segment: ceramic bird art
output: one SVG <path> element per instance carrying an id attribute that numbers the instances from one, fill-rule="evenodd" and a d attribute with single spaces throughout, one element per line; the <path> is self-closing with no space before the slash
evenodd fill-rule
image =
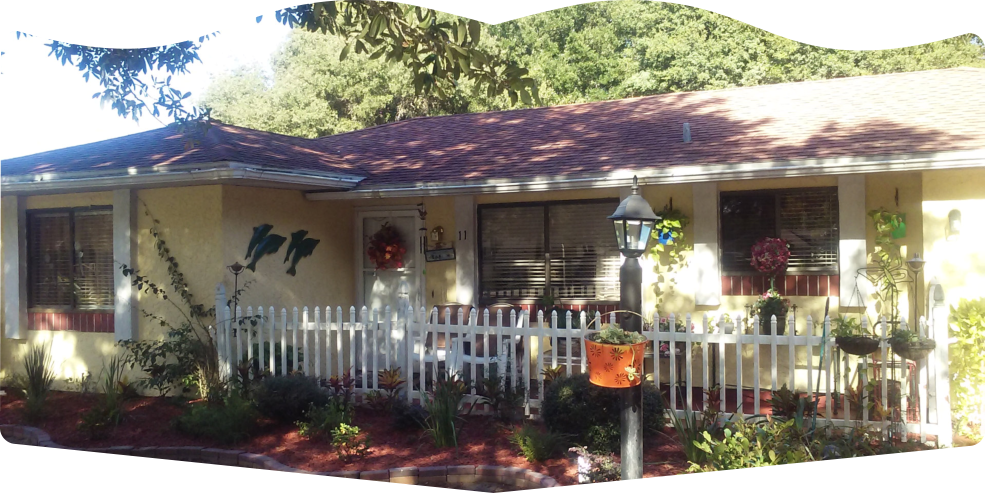
<path id="1" fill-rule="evenodd" d="M 268 234 L 273 228 L 273 226 L 269 224 L 264 224 L 253 228 L 254 232 L 248 246 L 248 250 L 245 258 L 249 259 L 258 245 Z"/>
<path id="2" fill-rule="evenodd" d="M 280 235 L 272 234 L 273 235 L 268 235 L 259 240 L 253 252 L 253 257 L 251 262 L 245 267 L 254 272 L 255 272 L 257 261 L 267 255 L 276 253 L 286 240 L 286 238 Z"/>
<path id="3" fill-rule="evenodd" d="M 310 256 L 320 240 L 311 238 L 305 238 L 300 240 L 297 246 L 293 246 L 290 250 L 293 249 L 293 256 L 291 265 L 287 271 L 287 275 L 296 276 L 296 267 L 298 263 L 302 258 Z"/>
<path id="4" fill-rule="evenodd" d="M 289 243 L 287 251 L 284 259 L 284 263 L 288 262 L 290 258 L 292 253 L 300 244 L 303 238 L 308 234 L 308 230 L 299 230 L 292 233 L 291 236 L 291 242 Z"/>

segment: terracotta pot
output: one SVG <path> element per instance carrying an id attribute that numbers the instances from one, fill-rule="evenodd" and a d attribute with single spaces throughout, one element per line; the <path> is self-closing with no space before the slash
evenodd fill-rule
<path id="1" fill-rule="evenodd" d="M 649 341 L 644 341 L 636 344 L 616 345 L 600 343 L 586 338 L 587 364 L 590 382 L 596 385 L 609 388 L 627 388 L 642 384 L 643 371 L 644 351 Z M 630 379 L 626 367 L 635 367 L 636 378 Z"/>

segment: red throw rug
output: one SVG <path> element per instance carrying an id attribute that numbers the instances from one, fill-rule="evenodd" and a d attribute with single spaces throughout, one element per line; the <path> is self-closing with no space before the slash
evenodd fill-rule
<path id="1" fill-rule="evenodd" d="M 241 450 L 268 456 L 288 466 L 312 471 L 375 470 L 401 467 L 449 465 L 493 465 L 519 467 L 551 476 L 563 485 L 577 484 L 576 465 L 568 458 L 554 459 L 542 464 L 532 464 L 519 454 L 519 450 L 509 442 L 510 430 L 492 418 L 483 416 L 467 416 L 459 440 L 460 450 L 435 448 L 421 430 L 394 430 L 389 417 L 376 414 L 367 409 L 358 409 L 354 424 L 369 433 L 371 441 L 370 456 L 347 464 L 339 460 L 331 444 L 307 440 L 299 436 L 297 427 L 266 422 L 258 434 L 248 441 L 225 446 L 180 434 L 170 426 L 171 420 L 181 414 L 181 409 L 162 398 L 142 397 L 127 402 L 125 420 L 104 439 L 90 441 L 76 429 L 81 417 L 99 397 L 69 392 L 51 392 L 47 407 L 50 415 L 37 426 L 47 432 L 55 443 L 75 448 L 96 448 L 120 445 L 143 446 L 202 446 Z M 646 439 L 644 449 L 644 478 L 683 473 L 687 464 L 679 445 L 670 438 L 661 436 Z M 8 393 L 0 403 L 0 424 L 23 424 L 21 417 L 22 401 Z M 669 428 L 665 432 L 673 436 L 673 430 Z"/>

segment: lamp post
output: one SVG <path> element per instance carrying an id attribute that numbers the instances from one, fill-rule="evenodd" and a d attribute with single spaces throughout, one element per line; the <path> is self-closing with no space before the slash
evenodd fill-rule
<path id="1" fill-rule="evenodd" d="M 919 327 L 919 313 L 918 309 L 919 295 L 919 290 L 920 284 L 919 275 L 926 261 L 921 258 L 918 253 L 915 253 L 912 259 L 906 261 L 908 268 L 913 272 L 914 278 L 914 284 L 915 290 L 913 298 L 914 316 L 911 320 L 911 324 L 918 324 L 915 326 Z"/>
<path id="2" fill-rule="evenodd" d="M 232 298 L 234 305 L 232 311 L 232 316 L 235 321 L 236 311 L 238 305 L 238 276 L 244 271 L 245 267 L 236 261 L 233 265 L 227 266 L 227 270 L 234 275 L 234 290 L 232 294 Z M 218 314 L 222 307 L 216 307 L 217 312 Z"/>
<path id="3" fill-rule="evenodd" d="M 638 258 L 645 252 L 647 244 L 656 223 L 660 218 L 654 213 L 649 203 L 639 195 L 639 188 L 637 179 L 634 175 L 631 195 L 621 202 L 617 209 L 608 219 L 612 220 L 619 251 L 626 258 L 620 270 L 620 309 L 625 311 L 620 313 L 620 326 L 627 331 L 642 332 L 642 298 L 642 271 Z M 622 479 L 638 479 L 642 477 L 642 383 L 622 390 L 620 421 Z"/>

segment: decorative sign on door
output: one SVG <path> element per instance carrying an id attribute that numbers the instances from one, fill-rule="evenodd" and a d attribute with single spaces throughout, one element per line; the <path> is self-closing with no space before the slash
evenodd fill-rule
<path id="1" fill-rule="evenodd" d="M 445 248 L 443 249 L 427 250 L 425 253 L 426 261 L 429 262 L 442 261 L 455 259 L 455 252 L 454 248 Z"/>

